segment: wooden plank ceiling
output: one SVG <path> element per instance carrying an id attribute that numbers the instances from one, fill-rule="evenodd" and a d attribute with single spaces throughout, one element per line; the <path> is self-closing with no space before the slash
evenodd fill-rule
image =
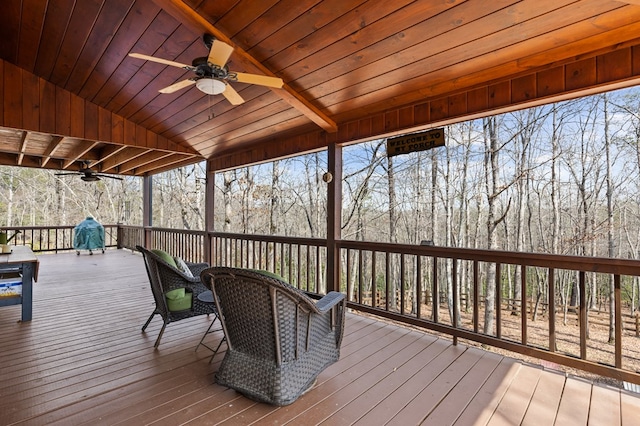
<path id="1" fill-rule="evenodd" d="M 0 89 L 3 101 L 0 107 L 0 164 L 75 170 L 88 165 L 100 172 L 143 175 L 202 160 L 251 152 L 250 161 L 316 148 L 329 143 L 418 127 L 415 117 L 393 123 L 374 123 L 388 111 L 403 111 L 429 100 L 452 99 L 463 93 L 467 102 L 470 91 L 500 82 L 625 49 L 634 52 L 640 33 L 640 1 L 572 0 L 444 0 L 420 1 L 398 0 L 260 0 L 3 0 L 0 18 Z M 279 77 L 285 82 L 282 89 L 239 83 L 230 83 L 246 102 L 234 107 L 221 95 L 205 95 L 193 85 L 168 95 L 158 90 L 194 75 L 191 71 L 127 56 L 132 51 L 186 64 L 209 53 L 201 38 L 206 32 L 236 48 L 227 64 L 230 70 Z M 610 79 L 635 85 L 639 71 L 635 68 Z M 563 81 L 553 95 L 576 92 Z M 365 132 L 349 127 L 369 120 L 370 128 Z M 424 119 L 423 124 L 456 115 L 451 113 Z M 579 89 L 596 86 L 603 78 L 594 77 Z M 518 103 L 512 97 L 503 107 Z M 460 107 L 451 101 L 451 111 Z"/>

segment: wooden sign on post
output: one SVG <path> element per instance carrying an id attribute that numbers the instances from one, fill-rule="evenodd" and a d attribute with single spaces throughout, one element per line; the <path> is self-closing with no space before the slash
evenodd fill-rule
<path id="1" fill-rule="evenodd" d="M 435 147 L 443 146 L 445 145 L 444 132 L 444 128 L 435 129 L 424 132 L 411 134 L 398 137 L 387 140 L 387 156 L 389 157 L 397 155 L 420 151 L 428 150 Z"/>

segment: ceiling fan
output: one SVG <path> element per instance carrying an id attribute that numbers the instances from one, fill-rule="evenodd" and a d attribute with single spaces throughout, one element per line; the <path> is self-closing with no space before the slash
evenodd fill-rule
<path id="1" fill-rule="evenodd" d="M 123 180 L 122 178 L 115 176 L 108 175 L 95 172 L 89 168 L 87 163 L 83 161 L 83 167 L 79 170 L 75 172 L 70 172 L 58 173 L 54 174 L 57 176 L 72 175 L 80 175 L 82 180 L 88 182 L 100 181 L 102 177 L 107 178 L 118 180 Z"/>
<path id="2" fill-rule="evenodd" d="M 253 74 L 229 71 L 226 64 L 234 48 L 208 34 L 204 34 L 203 40 L 209 51 L 208 56 L 195 58 L 190 65 L 180 63 L 138 53 L 130 53 L 129 56 L 185 69 L 195 73 L 194 77 L 173 84 L 160 90 L 159 93 L 173 93 L 194 83 L 198 89 L 207 94 L 212 95 L 222 94 L 231 104 L 236 105 L 242 104 L 244 100 L 228 82 L 239 82 L 277 88 L 282 88 L 283 82 L 281 78 Z"/>

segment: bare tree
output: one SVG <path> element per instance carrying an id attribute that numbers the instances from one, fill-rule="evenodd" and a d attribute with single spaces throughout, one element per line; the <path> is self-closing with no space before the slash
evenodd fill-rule
<path id="1" fill-rule="evenodd" d="M 485 186 L 487 201 L 487 249 L 491 250 L 497 248 L 497 234 L 496 229 L 506 217 L 508 210 L 508 206 L 498 217 L 498 196 L 507 188 L 499 181 L 499 156 L 501 147 L 499 143 L 498 134 L 498 121 L 496 117 L 483 118 L 483 130 L 485 146 Z M 484 317 L 484 334 L 491 334 L 494 327 L 495 301 L 496 291 L 500 291 L 500 288 L 496 288 L 496 273 L 495 264 L 488 264 L 486 276 L 485 308 Z"/>

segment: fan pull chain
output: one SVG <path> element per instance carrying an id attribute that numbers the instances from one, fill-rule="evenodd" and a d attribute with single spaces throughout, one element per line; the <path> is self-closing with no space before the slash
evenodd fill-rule
<path id="1" fill-rule="evenodd" d="M 212 107 L 211 99 L 211 95 L 208 95 L 209 111 L 208 120 L 212 120 L 214 117 L 214 115 Z"/>

